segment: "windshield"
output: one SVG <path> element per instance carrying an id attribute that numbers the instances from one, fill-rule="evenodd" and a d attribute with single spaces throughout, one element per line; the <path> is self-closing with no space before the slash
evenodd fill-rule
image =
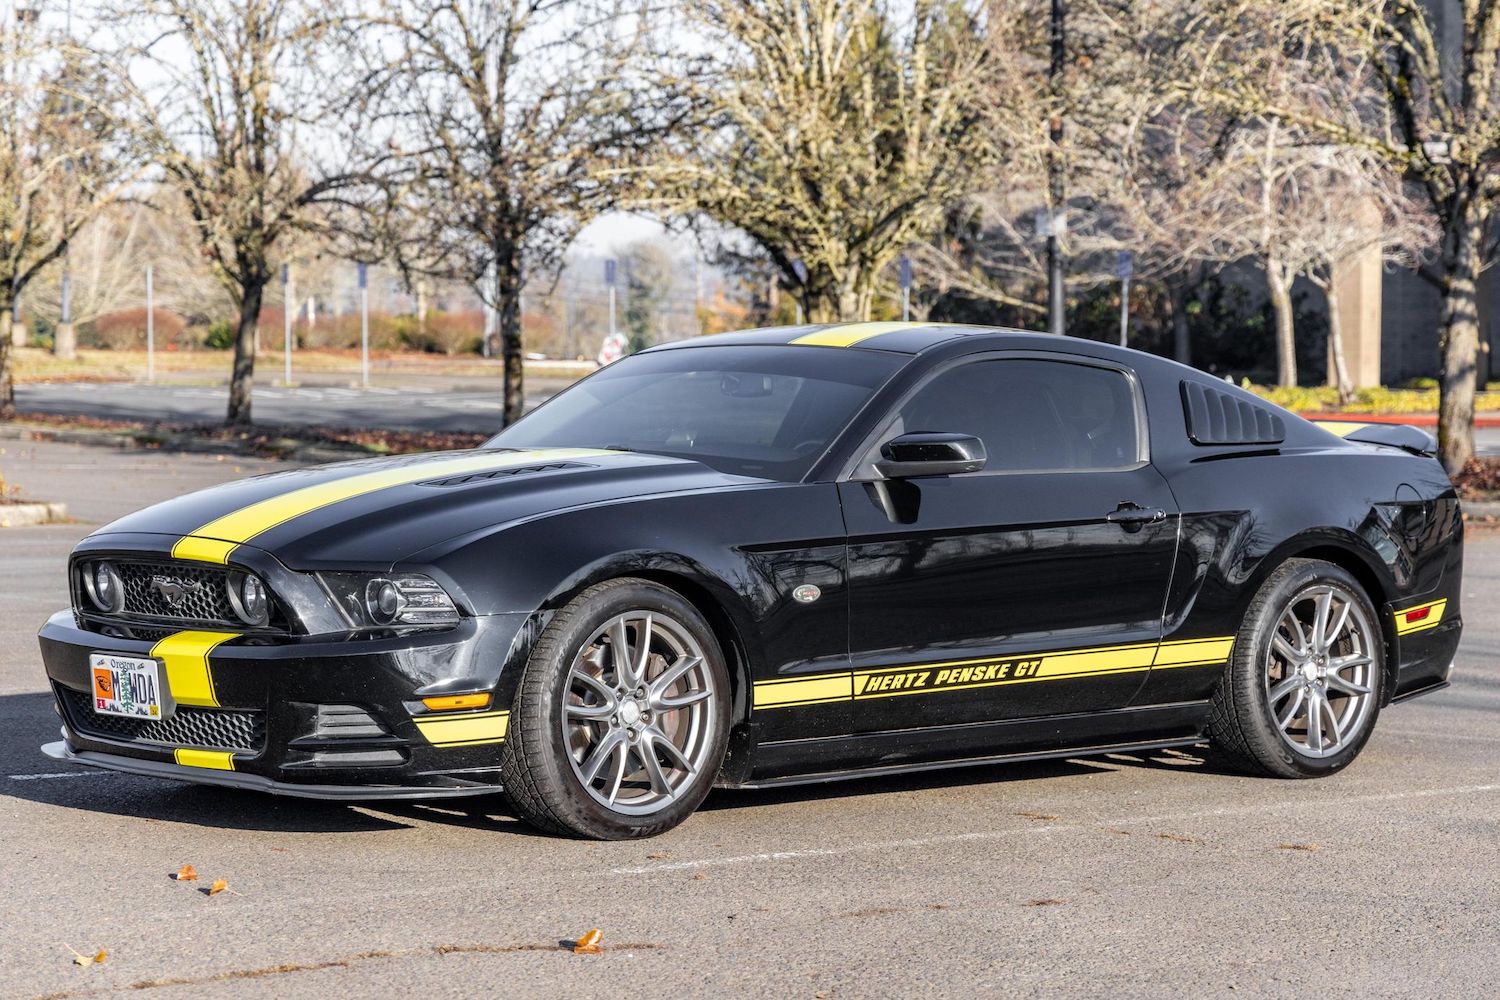
<path id="1" fill-rule="evenodd" d="M 693 459 L 722 472 L 786 482 L 799 481 L 854 414 L 906 359 L 870 351 L 806 347 L 708 346 L 651 352 L 622 359 L 573 386 L 489 441 L 485 447 L 586 447 L 619 449 Z"/>

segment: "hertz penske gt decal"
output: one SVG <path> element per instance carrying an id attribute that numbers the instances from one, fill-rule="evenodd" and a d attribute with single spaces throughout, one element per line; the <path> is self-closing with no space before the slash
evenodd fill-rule
<path id="1" fill-rule="evenodd" d="M 551 462 L 569 459 L 602 456 L 610 453 L 592 449 L 549 449 L 545 451 L 522 451 L 501 454 L 485 453 L 444 460 L 420 462 L 358 474 L 298 489 L 257 502 L 207 523 L 174 544 L 172 554 L 175 558 L 225 564 L 236 547 L 269 530 L 296 518 L 340 502 L 394 487 L 459 475 L 499 470 L 532 464 L 540 460 Z"/>
<path id="2" fill-rule="evenodd" d="M 1078 649 L 1010 657 L 973 659 L 761 681 L 754 685 L 754 704 L 757 709 L 779 708 L 970 689 L 1193 666 L 1220 666 L 1229 659 L 1234 637 L 1225 637 Z"/>
<path id="3" fill-rule="evenodd" d="M 201 707 L 219 707 L 209 662 L 209 653 L 220 644 L 239 637 L 240 633 L 208 631 L 183 631 L 163 638 L 153 646 L 150 655 L 161 660 L 165 667 L 168 689 L 179 704 Z"/>

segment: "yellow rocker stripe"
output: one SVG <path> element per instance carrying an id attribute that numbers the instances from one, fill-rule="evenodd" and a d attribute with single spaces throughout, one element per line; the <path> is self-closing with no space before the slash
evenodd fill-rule
<path id="1" fill-rule="evenodd" d="M 900 322 L 867 322 L 841 325 L 812 333 L 793 339 L 790 343 L 795 345 L 837 347 L 849 347 L 883 334 L 925 327 L 937 326 L 942 324 L 930 323 Z"/>
<path id="2" fill-rule="evenodd" d="M 849 672 L 831 675 L 820 675 L 815 677 L 761 681 L 754 684 L 754 708 L 782 707 L 826 701 L 847 700 L 853 697 L 852 676 Z"/>
<path id="3" fill-rule="evenodd" d="M 1433 628 L 1440 624 L 1443 618 L 1446 606 L 1446 598 L 1395 612 L 1396 630 L 1398 635 L 1405 635 Z M 1407 621 L 1407 614 L 1429 609 L 1428 616 L 1416 621 Z"/>
<path id="4" fill-rule="evenodd" d="M 212 679 L 209 661 L 209 653 L 220 644 L 238 637 L 240 633 L 205 631 L 184 631 L 163 638 L 153 646 L 150 655 L 163 661 L 167 677 L 167 687 L 176 703 L 198 707 L 219 707 Z"/>
<path id="5" fill-rule="evenodd" d="M 504 740 L 508 727 L 508 711 L 452 715 L 419 716 L 413 720 L 424 738 L 432 745 L 446 747 L 498 743 Z"/>
<path id="6" fill-rule="evenodd" d="M 418 462 L 347 477 L 298 489 L 254 503 L 203 525 L 175 543 L 172 552 L 174 558 L 225 564 L 234 548 L 262 533 L 298 517 L 339 502 L 398 486 L 458 475 L 516 467 L 542 461 L 549 462 L 606 455 L 610 453 L 591 449 L 550 449 L 506 454 L 485 453 L 446 460 Z"/>
<path id="7" fill-rule="evenodd" d="M 234 771 L 233 755 L 231 752 L 202 750 L 183 748 L 174 749 L 174 761 L 180 765 L 208 769 Z"/>

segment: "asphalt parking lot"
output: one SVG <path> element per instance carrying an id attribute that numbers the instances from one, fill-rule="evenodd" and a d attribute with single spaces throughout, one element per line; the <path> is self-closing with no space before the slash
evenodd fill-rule
<path id="1" fill-rule="evenodd" d="M 1239 777 L 1199 750 L 1001 767 L 771 792 L 716 792 L 688 824 L 652 842 L 593 844 L 539 837 L 518 823 L 497 798 L 433 806 L 319 804 L 65 767 L 37 752 L 57 731 L 33 633 L 67 598 L 62 568 L 70 546 L 99 522 L 186 490 L 278 467 L 276 463 L 1 441 L 0 470 L 34 497 L 66 501 L 81 523 L 0 532 L 0 995 L 69 997 L 129 992 L 133 996 L 789 996 L 1401 996 L 1494 995 L 1500 956 L 1500 534 L 1470 533 L 1464 601 L 1466 632 L 1452 689 L 1386 711 L 1364 755 L 1344 774 L 1316 783 Z M 594 926 L 604 930 L 603 955 L 575 955 L 557 945 Z M 104 965 L 75 966 L 70 952 L 108 951 Z M 167 875 L 191 863 L 204 881 L 178 884 Z M 221 877 L 232 890 L 209 897 L 199 887 Z"/>

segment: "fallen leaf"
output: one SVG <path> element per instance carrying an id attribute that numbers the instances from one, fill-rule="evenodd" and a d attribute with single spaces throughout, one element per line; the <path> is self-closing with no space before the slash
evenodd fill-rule
<path id="1" fill-rule="evenodd" d="M 665 851 L 656 851 L 647 854 L 646 856 L 647 860 L 663 860 L 669 857 L 669 852 Z"/>
<path id="2" fill-rule="evenodd" d="M 215 895 L 228 889 L 228 882 L 224 879 L 218 879 L 209 887 L 208 892 L 209 896 Z"/>
<path id="3" fill-rule="evenodd" d="M 1161 839 L 1184 843 L 1198 843 L 1196 839 L 1188 836 L 1165 832 L 1155 835 Z"/>
<path id="4" fill-rule="evenodd" d="M 197 881 L 199 876 L 192 864 L 185 864 L 177 871 L 173 877 L 177 881 Z"/>
<path id="5" fill-rule="evenodd" d="M 1312 852 L 1320 850 L 1320 845 L 1313 843 L 1282 843 L 1277 845 L 1278 849 L 1286 850 Z"/>
<path id="6" fill-rule="evenodd" d="M 1024 811 L 1016 813 L 1016 815 L 1027 818 L 1042 821 L 1050 821 L 1062 818 L 1059 815 L 1036 812 Z"/>
<path id="7" fill-rule="evenodd" d="M 703 873 L 698 873 L 693 876 L 693 880 L 705 880 L 707 876 Z"/>
<path id="8" fill-rule="evenodd" d="M 574 942 L 573 948 L 574 954 L 598 954 L 602 952 L 600 944 L 602 937 L 602 930 L 593 927 Z"/>
<path id="9" fill-rule="evenodd" d="M 96 964 L 102 964 L 106 961 L 107 953 L 105 949 L 100 949 L 92 956 L 83 954 L 65 943 L 64 945 L 73 955 L 73 964 L 84 967 Z"/>
<path id="10" fill-rule="evenodd" d="M 1065 904 L 1067 900 L 1053 898 L 1030 899 L 1025 905 L 1029 907 L 1037 907 L 1061 905 Z"/>

